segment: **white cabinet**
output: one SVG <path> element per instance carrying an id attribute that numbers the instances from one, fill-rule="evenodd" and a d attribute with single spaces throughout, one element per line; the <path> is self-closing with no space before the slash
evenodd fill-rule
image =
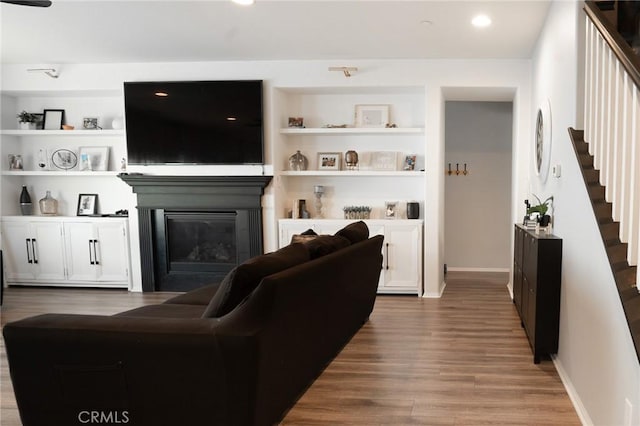
<path id="1" fill-rule="evenodd" d="M 103 222 L 84 222 L 78 223 L 72 222 L 65 224 L 66 250 L 69 256 L 68 269 L 68 280 L 73 281 L 87 281 L 104 283 L 113 282 L 128 282 L 128 274 L 127 237 L 125 223 L 121 221 Z"/>
<path id="2" fill-rule="evenodd" d="M 370 236 L 377 235 L 384 235 L 383 251 L 383 262 L 378 289 L 378 293 L 416 294 L 421 296 L 423 291 L 422 275 L 423 241 L 422 236 L 423 220 L 364 220 L 369 228 Z M 293 235 L 299 234 L 310 228 L 319 234 L 333 234 L 353 220 L 292 219 L 281 219 L 279 223 L 280 248 L 289 244 Z"/>
<path id="3" fill-rule="evenodd" d="M 108 287 L 129 287 L 129 253 L 127 220 L 122 218 L 40 217 L 5 217 L 2 222 L 3 244 L 5 259 L 6 280 L 9 284 Z"/>
<path id="4" fill-rule="evenodd" d="M 65 281 L 65 263 L 63 237 L 63 227 L 61 223 L 53 221 L 33 222 L 17 221 L 19 222 L 3 222 L 4 264 L 7 282 L 29 282 L 44 281 L 55 283 Z"/>
<path id="5" fill-rule="evenodd" d="M 385 240 L 383 246 L 384 260 L 382 274 L 385 278 L 381 280 L 380 292 L 400 292 L 410 289 L 416 290 L 416 283 L 421 281 L 422 263 L 420 260 L 422 251 L 422 226 L 417 226 L 413 224 L 395 224 L 384 226 L 384 232 Z"/>

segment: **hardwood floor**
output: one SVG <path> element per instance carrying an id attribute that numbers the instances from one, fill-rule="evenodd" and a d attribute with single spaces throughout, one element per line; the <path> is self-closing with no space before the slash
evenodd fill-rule
<path id="1" fill-rule="evenodd" d="M 528 343 L 506 288 L 506 274 L 450 273 L 442 299 L 423 299 L 412 296 L 378 296 L 372 317 L 293 407 L 283 421 L 282 425 L 316 424 L 409 425 L 580 425 L 579 420 L 551 361 L 545 360 L 535 366 Z M 64 312 L 110 314 L 145 304 L 158 303 L 170 297 L 171 293 L 142 294 L 103 290 L 8 288 L 2 310 L 2 323 L 44 312 Z M 0 424 L 7 426 L 20 425 L 2 344 L 0 376 Z"/>

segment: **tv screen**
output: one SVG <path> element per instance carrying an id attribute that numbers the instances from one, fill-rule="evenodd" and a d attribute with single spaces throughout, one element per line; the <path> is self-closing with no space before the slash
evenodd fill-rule
<path id="1" fill-rule="evenodd" d="M 164 164 L 263 164 L 263 128 L 262 81 L 173 81 L 169 82 L 124 82 L 125 115 L 128 163 L 141 165 Z"/>

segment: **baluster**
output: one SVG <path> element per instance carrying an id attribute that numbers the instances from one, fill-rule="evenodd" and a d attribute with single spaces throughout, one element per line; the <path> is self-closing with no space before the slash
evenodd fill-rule
<path id="1" fill-rule="evenodd" d="M 633 87 L 632 104 L 632 123 L 630 139 L 631 143 L 630 179 L 629 222 L 629 228 L 628 263 L 633 266 L 637 265 L 640 258 L 639 248 L 640 232 L 640 186 L 636 183 L 640 181 L 640 148 L 638 145 L 638 139 L 640 136 L 640 93 L 637 87 Z M 639 280 L 636 284 L 640 284 Z"/>

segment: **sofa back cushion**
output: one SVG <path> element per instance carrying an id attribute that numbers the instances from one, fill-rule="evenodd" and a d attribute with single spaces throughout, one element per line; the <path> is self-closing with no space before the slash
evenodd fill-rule
<path id="1" fill-rule="evenodd" d="M 309 251 L 304 244 L 296 243 L 282 248 L 274 252 L 249 259 L 229 272 L 221 283 L 219 288 L 212 298 L 202 316 L 204 318 L 216 318 L 228 314 L 253 291 L 264 277 L 300 264 L 309 260 Z"/>
<path id="2" fill-rule="evenodd" d="M 319 235 L 314 237 L 314 238 L 304 242 L 304 245 L 307 247 L 309 254 L 311 260 L 324 256 L 346 247 L 351 244 L 349 240 L 341 236 L 323 235 Z"/>
<path id="3" fill-rule="evenodd" d="M 340 236 L 345 238 L 350 241 L 351 244 L 355 244 L 359 242 L 363 241 L 369 238 L 369 230 L 367 225 L 362 221 L 357 221 L 349 224 L 340 230 L 335 233 L 336 236 Z"/>

